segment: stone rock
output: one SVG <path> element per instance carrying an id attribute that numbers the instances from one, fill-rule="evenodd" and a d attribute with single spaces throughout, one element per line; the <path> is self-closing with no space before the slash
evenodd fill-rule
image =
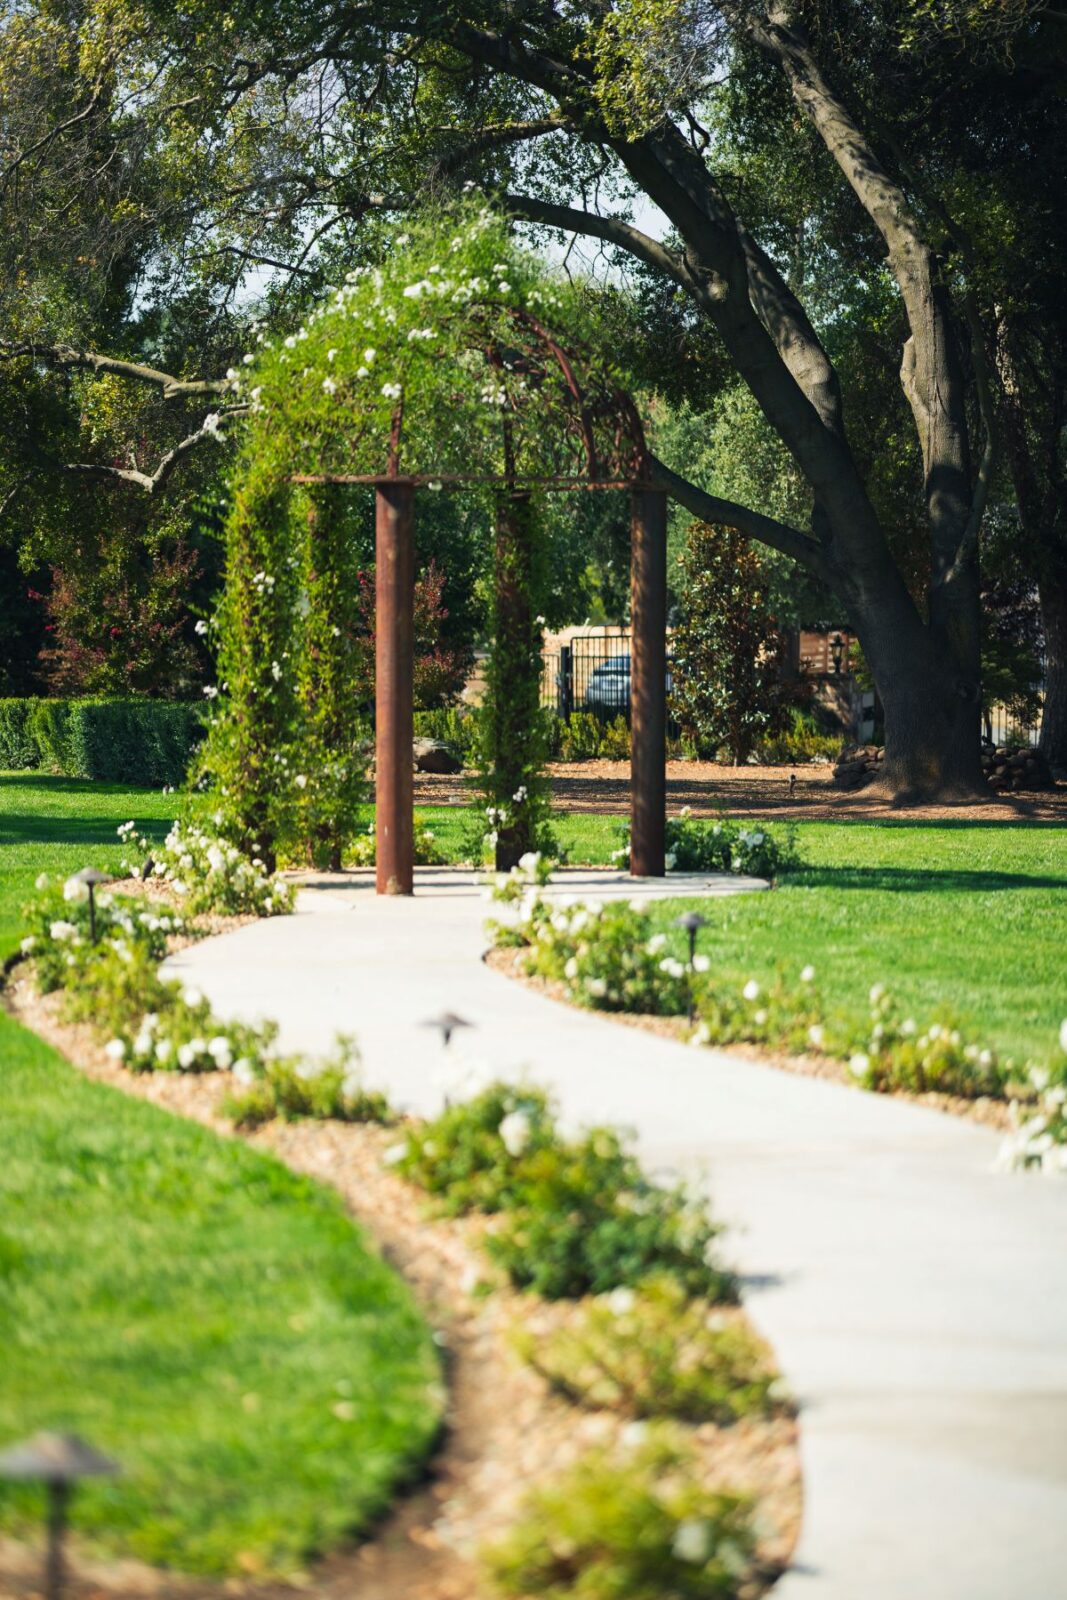
<path id="1" fill-rule="evenodd" d="M 453 774 L 462 771 L 463 763 L 450 746 L 443 741 L 430 738 L 416 738 L 413 745 L 413 760 L 417 771 L 435 774 Z"/>

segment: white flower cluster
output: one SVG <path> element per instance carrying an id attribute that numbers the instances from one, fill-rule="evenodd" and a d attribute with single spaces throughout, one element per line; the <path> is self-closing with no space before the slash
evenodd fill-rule
<path id="1" fill-rule="evenodd" d="M 1047 1174 L 1067 1174 L 1067 1070 L 1066 1059 L 1054 1075 L 1047 1067 L 1031 1066 L 1028 1075 L 1031 1087 L 1038 1096 L 1038 1110 L 1025 1114 L 1016 1103 L 1012 1107 L 1014 1131 L 1003 1141 L 995 1165 L 1000 1170 L 1037 1169 Z M 1067 1018 L 1060 1023 L 1059 1044 L 1062 1056 L 1067 1059 Z"/>
<path id="2" fill-rule="evenodd" d="M 267 872 L 260 857 L 246 858 L 236 846 L 197 827 L 175 822 L 161 847 L 153 846 L 144 836 L 138 835 L 132 822 L 121 825 L 117 831 L 124 844 L 136 844 L 142 861 L 152 859 L 152 874 L 185 899 L 194 912 L 215 912 L 234 915 L 249 913 L 264 916 L 290 911 L 293 897 L 291 888 Z M 135 861 L 124 860 L 123 866 L 134 878 L 141 877 L 142 867 Z"/>

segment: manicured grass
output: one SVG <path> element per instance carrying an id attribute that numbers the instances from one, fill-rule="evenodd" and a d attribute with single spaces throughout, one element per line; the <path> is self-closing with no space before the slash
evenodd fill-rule
<path id="1" fill-rule="evenodd" d="M 880 824 L 801 822 L 796 833 L 803 867 L 783 877 L 772 892 L 701 904 L 708 925 L 699 936 L 715 970 L 739 981 L 770 978 L 779 964 L 794 975 L 810 961 L 828 1005 L 859 1018 L 867 1016 L 869 986 L 880 981 L 922 1023 L 943 1007 L 955 1012 L 981 1041 L 1014 1058 L 1051 1055 L 1067 1005 L 1067 828 L 1049 824 L 910 823 L 893 821 Z M 656 905 L 655 920 L 668 931 L 680 956 L 682 935 L 669 925 L 684 907 L 681 901 Z"/>
<path id="2" fill-rule="evenodd" d="M 116 871 L 125 852 L 116 835 L 116 826 L 132 817 L 147 836 L 162 839 L 176 813 L 178 796 L 115 784 L 21 772 L 0 774 L 0 961 L 16 946 L 21 930 L 19 908 L 32 893 L 35 878 L 43 871 L 66 875 L 88 864 Z"/>
<path id="3" fill-rule="evenodd" d="M 74 1524 L 101 1548 L 198 1573 L 290 1572 L 375 1518 L 434 1443 L 441 1403 L 437 1357 L 427 1329 L 401 1281 L 371 1253 L 331 1192 L 296 1176 L 265 1155 L 85 1079 L 39 1039 L 0 1013 L 0 1443 L 43 1428 L 73 1429 L 123 1462 L 122 1478 L 87 1484 L 74 1503 Z M 149 834 L 161 836 L 174 813 L 175 797 L 101 784 L 20 775 L 0 779 L 0 956 L 18 943 L 20 907 L 40 870 L 69 872 L 87 863 L 118 867 L 117 824 L 132 815 Z M 40 1494 L 0 1484 L 0 1527 L 19 1532 L 40 1524 Z"/>
<path id="4" fill-rule="evenodd" d="M 1048 1054 L 1067 1007 L 1067 828 L 1055 824 L 923 823 L 896 819 L 879 823 L 815 822 L 796 824 L 801 869 L 784 877 L 771 894 L 701 904 L 709 923 L 700 942 L 720 970 L 741 980 L 770 977 L 778 963 L 793 969 L 812 961 L 829 1004 L 862 1015 L 871 983 L 882 981 L 920 1018 L 946 1005 L 1004 1054 Z M 132 815 L 148 833 L 163 831 L 175 810 L 175 797 L 85 782 L 20 775 L 0 779 L 0 957 L 15 945 L 18 932 L 17 906 L 42 868 L 73 870 L 88 860 L 118 864 L 117 824 Z M 560 843 L 574 863 L 606 864 L 618 845 L 618 817 L 574 815 L 553 818 Z M 444 849 L 457 856 L 469 812 L 461 806 L 419 807 Z M 668 928 L 681 906 L 671 901 L 656 909 L 657 920 Z"/>
<path id="5" fill-rule="evenodd" d="M 194 1572 L 290 1571 L 382 1512 L 399 1480 L 419 1465 L 433 1442 L 439 1409 L 438 1366 L 430 1336 L 401 1281 L 368 1250 L 333 1194 L 262 1154 L 81 1077 L 42 1042 L 0 1012 L 0 1437 L 5 1443 L 40 1428 L 74 1429 L 123 1463 L 121 1478 L 86 1484 L 74 1503 L 74 1524 L 104 1548 Z M 41 1516 L 37 1492 L 0 1485 L 0 1525 L 20 1532 Z"/>

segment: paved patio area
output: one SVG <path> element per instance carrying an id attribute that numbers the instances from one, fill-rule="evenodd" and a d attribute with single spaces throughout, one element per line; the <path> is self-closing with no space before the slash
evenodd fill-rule
<path id="1" fill-rule="evenodd" d="M 784 1373 L 801 1402 L 806 1514 L 794 1568 L 775 1590 L 785 1600 L 1034 1600 L 1067 1591 L 1067 1181 L 991 1172 L 998 1136 L 962 1120 L 708 1050 L 696 1050 L 551 1002 L 483 964 L 485 904 L 470 873 L 423 869 L 414 900 L 377 899 L 368 873 L 307 880 L 294 917 L 260 922 L 190 948 L 169 963 L 229 1017 L 277 1019 L 284 1046 L 325 1050 L 338 1030 L 358 1035 L 369 1082 L 416 1111 L 432 1111 L 441 1103 L 448 1060 L 425 1020 L 448 1008 L 474 1023 L 461 1048 L 496 1075 L 529 1075 L 553 1089 L 569 1121 L 614 1121 L 634 1128 L 648 1164 L 705 1175 L 718 1215 L 730 1226 L 726 1249 L 746 1278 L 749 1310 L 775 1346 Z M 695 893 L 699 885 L 676 877 L 640 888 L 619 874 L 572 873 L 556 892 L 580 896 Z"/>

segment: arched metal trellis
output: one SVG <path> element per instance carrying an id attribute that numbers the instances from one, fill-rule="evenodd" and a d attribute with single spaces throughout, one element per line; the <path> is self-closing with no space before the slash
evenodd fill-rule
<path id="1" fill-rule="evenodd" d="M 420 487 L 460 490 L 487 485 L 502 493 L 626 490 L 631 496 L 631 874 L 636 877 L 665 875 L 666 575 L 667 494 L 652 484 L 644 429 L 632 397 L 601 374 L 580 349 L 567 348 L 538 317 L 517 308 L 509 313 L 515 339 L 504 346 L 498 337 L 481 349 L 489 367 L 523 379 L 521 387 L 509 389 L 501 414 L 501 471 L 441 472 L 405 459 L 404 404 L 395 407 L 381 472 L 326 471 L 289 474 L 288 482 L 298 485 L 369 485 L 376 490 L 376 770 L 377 890 L 381 895 L 413 893 L 413 782 L 414 524 L 416 493 Z M 536 457 L 545 470 L 532 471 L 529 439 L 524 440 L 524 393 L 538 395 Z M 450 403 L 445 384 L 439 402 Z"/>

